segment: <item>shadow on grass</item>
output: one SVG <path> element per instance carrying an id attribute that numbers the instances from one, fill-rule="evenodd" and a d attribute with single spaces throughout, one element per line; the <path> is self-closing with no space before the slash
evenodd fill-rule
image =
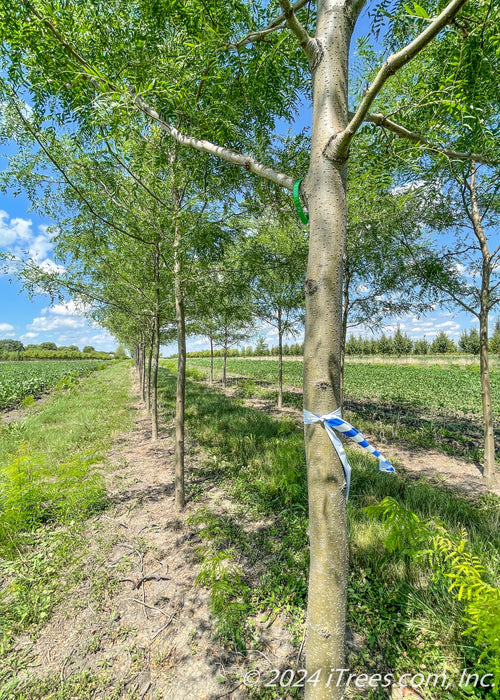
<path id="1" fill-rule="evenodd" d="M 452 534 L 466 528 L 473 553 L 480 557 L 493 581 L 500 574 L 500 510 L 494 497 L 471 502 L 424 480 L 416 482 L 403 476 L 379 473 L 375 459 L 354 448 L 346 447 L 354 470 L 348 508 L 351 559 L 348 608 L 348 623 L 357 631 L 360 642 L 348 661 L 352 671 L 391 672 L 395 669 L 414 673 L 423 667 L 434 673 L 447 665 L 461 669 L 468 665 L 478 670 L 480 652 L 471 641 L 463 639 L 463 605 L 449 594 L 443 577 L 436 579 L 429 567 L 420 561 L 410 561 L 404 553 L 389 553 L 384 544 L 386 524 L 367 519 L 365 508 L 391 496 L 421 517 L 439 520 Z M 238 561 L 252 592 L 247 604 L 248 616 L 258 610 L 283 609 L 302 623 L 306 603 L 308 556 L 307 525 L 307 484 L 302 432 L 291 419 L 277 420 L 203 384 L 187 381 L 187 446 L 200 447 L 205 456 L 193 479 L 187 459 L 187 492 L 195 488 L 200 495 L 215 483 L 224 488 L 236 510 L 230 513 L 216 512 L 201 508 L 194 520 L 203 541 L 211 543 L 212 551 L 224 552 Z M 172 417 L 175 409 L 175 375 L 162 368 L 160 372 L 160 395 L 164 410 Z M 450 698 L 438 690 L 433 698 Z M 301 631 L 298 624 L 295 631 L 299 639 Z"/>
<path id="2" fill-rule="evenodd" d="M 477 417 L 462 417 L 421 408 L 403 403 L 399 404 L 395 401 L 389 404 L 367 399 L 354 399 L 346 397 L 344 405 L 347 412 L 354 414 L 352 419 L 360 429 L 370 430 L 375 435 L 383 433 L 385 438 L 403 440 L 417 448 L 432 448 L 453 456 L 462 456 L 476 462 L 482 461 L 482 453 L 484 441 L 484 433 L 482 421 Z M 283 398 L 283 405 L 301 410 L 302 406 L 302 392 L 285 391 Z M 500 443 L 500 426 L 494 429 L 496 443 Z"/>

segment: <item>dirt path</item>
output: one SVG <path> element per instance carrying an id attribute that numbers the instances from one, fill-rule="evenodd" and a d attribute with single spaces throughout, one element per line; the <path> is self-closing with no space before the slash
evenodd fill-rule
<path id="1" fill-rule="evenodd" d="M 286 668 L 295 661 L 297 653 L 280 617 L 270 625 L 254 620 L 260 651 L 250 651 L 246 657 L 235 651 L 229 651 L 213 640 L 208 591 L 197 586 L 195 581 L 199 568 L 195 547 L 200 541 L 195 529 L 187 524 L 188 517 L 203 505 L 221 514 L 231 510 L 231 504 L 222 492 L 205 480 L 202 497 L 187 505 L 181 515 L 175 511 L 173 487 L 173 453 L 171 437 L 164 430 L 156 444 L 150 441 L 150 419 L 138 401 L 136 422 L 132 431 L 117 440 L 109 457 L 111 466 L 106 471 L 107 489 L 114 506 L 89 522 L 85 535 L 89 544 L 82 583 L 72 590 L 34 642 L 28 636 L 18 639 L 16 653 L 31 656 L 28 668 L 20 675 L 26 679 L 56 677 L 59 684 L 86 671 L 99 677 L 98 688 L 88 696 L 96 700 L 112 698 L 202 700 L 249 698 L 249 692 L 242 683 L 243 675 L 257 663 L 259 669 Z M 196 480 L 202 469 L 195 458 L 189 461 L 189 479 Z M 72 697 L 81 697 L 74 690 Z"/>

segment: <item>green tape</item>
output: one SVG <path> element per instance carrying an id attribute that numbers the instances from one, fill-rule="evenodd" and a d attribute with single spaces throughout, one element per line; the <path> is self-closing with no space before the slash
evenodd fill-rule
<path id="1" fill-rule="evenodd" d="M 299 192 L 301 181 L 302 183 L 303 177 L 295 182 L 293 189 L 293 196 L 295 205 L 299 218 L 303 224 L 307 224 L 309 220 L 309 214 L 304 212 L 301 204 Z"/>

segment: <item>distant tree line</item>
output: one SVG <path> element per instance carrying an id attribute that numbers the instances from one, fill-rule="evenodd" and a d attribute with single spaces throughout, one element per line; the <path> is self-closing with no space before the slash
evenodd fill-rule
<path id="1" fill-rule="evenodd" d="M 382 334 L 379 338 L 364 338 L 360 336 L 350 336 L 346 343 L 345 351 L 347 356 L 371 356 L 378 355 L 397 356 L 462 353 L 474 355 L 479 355 L 480 349 L 480 341 L 478 329 L 463 330 L 457 343 L 442 330 L 430 343 L 426 338 L 413 340 L 398 328 L 393 335 Z M 232 348 L 228 350 L 228 357 L 254 357 L 277 356 L 279 352 L 279 347 L 269 347 L 261 337 L 254 348 L 250 346 L 243 348 Z M 489 341 L 489 351 L 495 355 L 500 355 L 500 319 L 497 319 L 493 333 Z M 303 344 L 299 343 L 289 345 L 283 344 L 283 356 L 303 356 Z M 188 356 L 201 358 L 210 356 L 210 350 L 188 352 Z M 223 349 L 217 349 L 213 352 L 215 357 L 223 355 Z"/>
<path id="2" fill-rule="evenodd" d="M 250 346 L 241 348 L 230 348 L 227 353 L 228 357 L 253 357 L 279 356 L 279 347 L 277 346 L 270 348 L 263 339 L 259 339 L 255 349 Z M 303 356 L 303 343 L 294 343 L 292 344 L 283 344 L 282 351 L 284 356 Z M 210 350 L 188 352 L 188 356 L 201 358 L 206 357 L 210 357 Z M 223 356 L 224 352 L 224 348 L 219 349 L 214 349 L 213 353 L 215 357 Z"/>
<path id="3" fill-rule="evenodd" d="M 480 351 L 480 341 L 479 332 L 475 327 L 469 331 L 463 330 L 457 343 L 443 331 L 439 332 L 430 343 L 426 338 L 413 340 L 406 334 L 397 329 L 393 336 L 384 334 L 379 338 L 366 339 L 359 336 L 351 336 L 346 343 L 346 354 L 351 356 L 356 355 L 388 355 L 400 357 L 411 355 L 443 354 L 464 353 L 478 356 Z M 489 341 L 489 351 L 493 354 L 500 355 L 500 320 L 497 320 L 494 332 Z"/>
<path id="4" fill-rule="evenodd" d="M 116 357 L 116 353 L 112 353 L 96 351 L 94 347 L 89 345 L 85 346 L 81 351 L 76 345 L 62 346 L 58 346 L 53 342 L 43 342 L 39 344 L 29 344 L 24 346 L 22 342 L 18 340 L 8 339 L 0 339 L 0 360 L 39 360 L 43 359 L 54 360 L 101 359 L 108 359 Z"/>

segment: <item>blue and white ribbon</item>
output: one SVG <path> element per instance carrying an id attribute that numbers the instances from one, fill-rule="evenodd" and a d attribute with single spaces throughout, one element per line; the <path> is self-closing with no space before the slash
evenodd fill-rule
<path id="1" fill-rule="evenodd" d="M 363 434 L 341 418 L 341 407 L 327 415 L 320 416 L 304 409 L 303 414 L 305 424 L 312 424 L 318 422 L 322 423 L 338 455 L 343 467 L 346 481 L 346 502 L 349 494 L 351 474 L 351 467 L 349 463 L 342 443 L 334 431 L 337 431 L 350 438 L 355 442 L 366 449 L 379 459 L 379 470 L 386 472 L 395 472 L 394 468 L 388 460 L 366 440 Z"/>

